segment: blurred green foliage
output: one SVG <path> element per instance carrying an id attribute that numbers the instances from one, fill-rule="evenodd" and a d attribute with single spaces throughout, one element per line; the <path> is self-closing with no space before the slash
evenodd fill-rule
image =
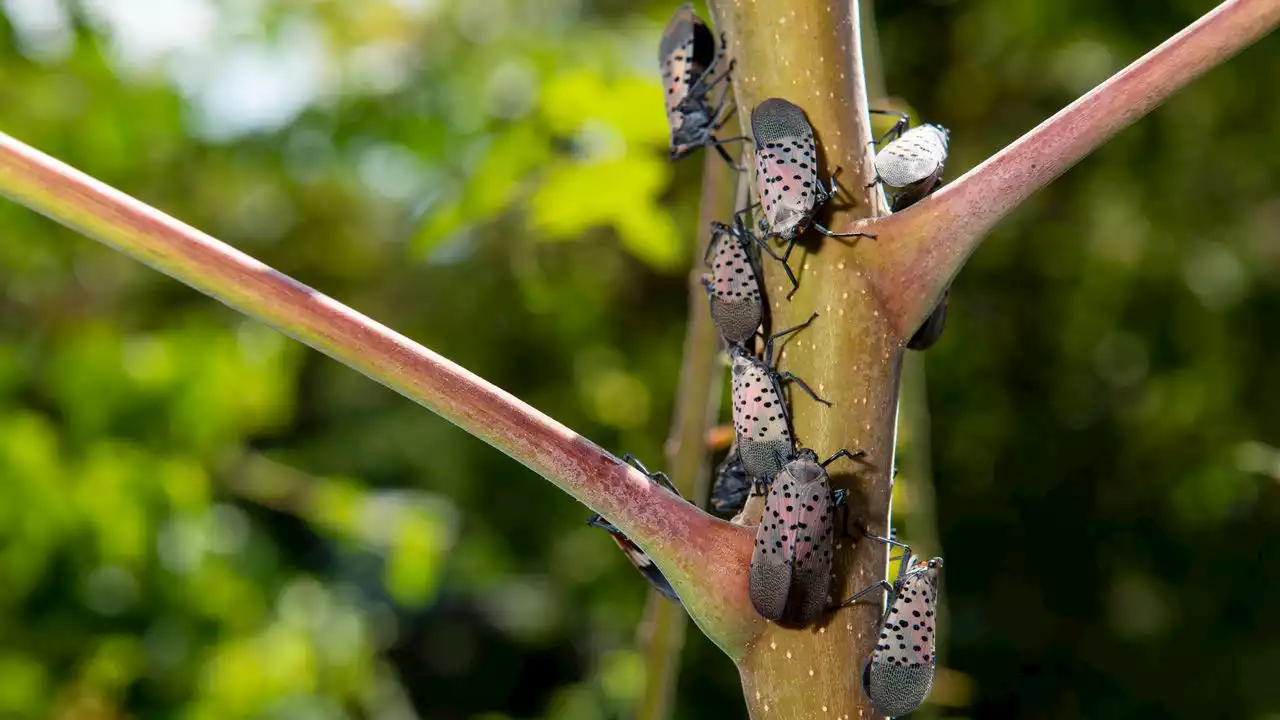
<path id="1" fill-rule="evenodd" d="M 0 222 L 0 718 L 594 718 L 626 715 L 644 670 L 633 648 L 645 586 L 575 502 L 511 461 L 399 396 L 172 281 L 7 202 Z M 0 7 L 0 129 L 233 244 L 436 349 L 609 448 L 658 461 L 678 377 L 699 163 L 668 164 L 654 53 L 670 4 L 564 0 L 386 0 L 252 3 L 7 0 Z M 1267 329 L 1280 308 L 1278 110 L 1267 92 L 1280 69 L 1280 42 L 1270 38 L 1197 84 L 1036 196 L 996 231 L 955 285 L 946 336 L 928 353 L 939 537 L 947 558 L 951 664 L 972 692 L 947 713 L 980 717 L 1274 716 L 1280 712 L 1280 635 L 1268 615 L 1280 597 L 1266 570 L 1280 557 L 1280 382 L 1273 370 L 1280 343 Z M 952 131 L 952 179 L 1209 8 L 1185 1 L 1161 7 L 976 0 L 880 4 L 878 23 L 889 94 Z M 729 662 L 691 632 L 676 717 L 739 715 L 740 690 Z M 921 519 L 904 503 L 897 520 L 907 540 Z"/>

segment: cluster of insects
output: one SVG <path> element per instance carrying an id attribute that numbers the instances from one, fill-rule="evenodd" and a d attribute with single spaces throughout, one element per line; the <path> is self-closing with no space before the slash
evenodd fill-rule
<path id="1" fill-rule="evenodd" d="M 756 539 L 749 574 L 749 595 L 760 616 L 788 627 L 805 627 L 879 589 L 888 595 L 877 644 L 861 676 L 864 691 L 880 711 L 892 717 L 914 711 L 931 690 L 936 660 L 936 600 L 941 558 L 925 561 L 912 555 L 909 547 L 891 538 L 866 537 L 904 550 L 896 580 L 880 582 L 835 605 L 830 599 L 835 533 L 849 526 L 842 490 L 832 490 L 826 467 L 840 459 L 856 463 L 865 453 L 842 448 L 823 460 L 816 451 L 796 445 L 783 384 L 795 385 L 816 402 L 830 406 L 802 380 L 774 366 L 775 342 L 814 323 L 817 313 L 800 325 L 771 333 L 761 262 L 765 256 L 780 264 L 791 284 L 790 299 L 800 284 L 787 262 L 798 238 L 809 229 L 834 237 L 872 236 L 862 233 L 835 233 L 816 221 L 817 213 L 840 192 L 834 175 L 821 173 L 814 131 L 803 109 L 784 98 L 770 98 L 756 105 L 750 116 L 751 137 L 717 137 L 734 110 L 725 98 L 734 64 L 725 60 L 726 48 L 687 4 L 679 8 L 664 32 L 659 53 L 669 126 L 671 159 L 681 159 L 701 147 L 715 149 L 730 165 L 742 171 L 723 146 L 750 139 L 754 147 L 754 186 L 757 202 L 736 212 L 729 223 L 715 222 L 704 260 L 709 270 L 703 277 L 712 317 L 730 358 L 734 442 L 718 469 L 710 499 L 713 510 L 741 524 L 756 524 Z M 903 210 L 939 188 L 949 140 L 945 128 L 929 124 L 911 127 L 906 114 L 874 111 L 898 116 L 894 126 L 877 141 L 876 182 L 897 189 L 889 202 L 893 211 Z M 679 603 L 678 595 L 645 552 L 598 514 L 589 522 L 608 531 L 644 577 L 664 595 Z M 945 323 L 946 295 L 909 341 L 908 348 L 923 350 L 938 340 Z M 669 491 L 677 492 L 664 473 L 651 472 L 629 454 L 623 459 Z M 754 226 L 746 220 L 754 210 L 758 217 Z M 743 512 L 755 500 L 755 512 Z"/>

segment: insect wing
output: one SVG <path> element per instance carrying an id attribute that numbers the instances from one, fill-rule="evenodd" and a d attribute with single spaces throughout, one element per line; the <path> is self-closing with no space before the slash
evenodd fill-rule
<path id="1" fill-rule="evenodd" d="M 907 208 L 926 197 L 938 188 L 947 153 L 947 131 L 934 125 L 924 125 L 911 130 L 885 148 L 876 158 L 877 172 L 887 184 L 905 187 L 894 196 L 891 205 L 892 211 L 897 212 Z M 908 349 L 920 351 L 926 350 L 937 342 L 945 328 L 948 292 L 907 342 Z"/>
<path id="2" fill-rule="evenodd" d="M 668 23 L 660 43 L 659 57 L 668 117 L 673 133 L 683 125 L 685 115 L 678 109 L 689 95 L 715 58 L 715 39 L 705 22 L 695 14 L 691 5 L 687 3 L 679 8 Z"/>
<path id="3" fill-rule="evenodd" d="M 907 187 L 931 179 L 930 186 L 940 177 L 947 154 L 947 132 L 938 126 L 926 124 L 911 129 L 883 148 L 875 157 L 875 169 L 882 181 L 893 187 Z"/>
<path id="4" fill-rule="evenodd" d="M 625 554 L 628 559 L 653 587 L 665 596 L 678 603 L 680 602 L 678 595 L 650 557 L 631 540 L 620 533 L 611 533 L 612 537 Z"/>
<path id="5" fill-rule="evenodd" d="M 752 490 L 754 483 L 743 466 L 740 454 L 735 446 L 717 469 L 710 500 L 715 511 L 722 516 L 733 516 L 742 510 Z"/>
<path id="6" fill-rule="evenodd" d="M 904 715 L 915 710 L 931 692 L 936 661 L 936 603 L 941 559 L 936 558 L 926 563 L 916 562 L 897 583 L 889 608 L 882 623 L 877 645 L 863 673 L 864 690 L 880 712 L 891 717 Z"/>
<path id="7" fill-rule="evenodd" d="M 789 499 L 794 493 L 794 482 L 784 474 L 774 480 L 766 502 L 763 516 L 757 528 L 757 534 L 749 574 L 749 594 L 756 611 L 763 617 L 776 621 L 782 619 L 786 611 L 795 569 L 793 535 L 786 529 L 794 524 L 794 514 L 788 512 Z"/>
<path id="8" fill-rule="evenodd" d="M 755 261 L 749 239 L 726 227 L 716 229 L 711 260 L 710 304 L 713 320 L 725 340 L 730 343 L 741 344 L 753 336 L 760 325 L 763 315 L 763 305 L 759 269 Z"/>
<path id="9" fill-rule="evenodd" d="M 833 519 L 834 505 L 826 471 L 816 461 L 806 458 L 800 458 L 788 464 L 779 475 L 775 485 L 786 479 L 790 484 L 790 491 L 782 495 L 784 515 L 791 518 L 792 523 L 784 532 L 784 536 L 790 536 L 793 545 L 794 577 L 789 599 L 787 617 L 798 626 L 808 625 L 820 619 L 827 608 L 827 598 L 830 587 L 834 524 Z"/>
<path id="10" fill-rule="evenodd" d="M 784 464 L 794 453 L 794 444 L 781 392 L 770 368 L 759 360 L 742 354 L 735 354 L 733 360 L 731 386 L 733 416 L 738 449 L 746 472 L 753 477 L 770 479 L 778 474 Z"/>
<path id="11" fill-rule="evenodd" d="M 794 104 L 779 98 L 771 98 L 759 104 L 752 112 L 751 121 L 755 144 L 756 186 L 769 232 L 789 239 L 812 215 L 819 192 L 816 151 L 813 129 L 803 111 Z"/>
<path id="12" fill-rule="evenodd" d="M 653 587 L 665 596 L 680 604 L 678 595 L 650 557 L 637 545 L 624 534 L 601 516 L 597 514 L 588 521 L 591 525 L 605 529 L 631 563 L 649 583 Z"/>

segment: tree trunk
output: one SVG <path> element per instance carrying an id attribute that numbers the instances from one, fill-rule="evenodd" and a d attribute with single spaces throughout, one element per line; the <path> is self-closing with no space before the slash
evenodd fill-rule
<path id="1" fill-rule="evenodd" d="M 850 525 L 885 534 L 889 515 L 898 388 L 903 346 L 887 323 L 878 292 L 863 269 L 863 258 L 876 251 L 876 240 L 864 238 L 834 239 L 808 232 L 790 260 L 801 286 L 790 302 L 785 299 L 789 284 L 777 262 L 763 263 L 774 329 L 794 326 L 816 312 L 820 315 L 809 327 L 784 342 L 778 365 L 804 380 L 833 406 L 826 408 L 799 392 L 791 392 L 791 408 L 797 442 L 825 457 L 842 448 L 866 450 L 867 456 L 857 464 L 839 460 L 829 468 L 833 487 L 847 490 Z M 867 187 L 874 179 L 856 3 L 810 0 L 787 2 L 711 2 L 717 32 L 724 31 L 735 66 L 732 79 L 744 136 L 750 134 L 750 109 L 767 98 L 782 97 L 803 108 L 814 127 L 821 167 L 829 174 L 839 167 L 840 196 L 829 204 L 834 229 L 884 213 L 878 189 Z M 795 631 L 770 623 L 737 661 L 752 718 L 863 718 L 875 715 L 857 680 L 874 644 L 881 610 L 876 596 L 870 602 L 835 611 L 817 626 Z M 831 600 L 837 601 L 885 577 L 886 548 L 879 543 L 856 542 L 857 532 L 837 540 Z"/>

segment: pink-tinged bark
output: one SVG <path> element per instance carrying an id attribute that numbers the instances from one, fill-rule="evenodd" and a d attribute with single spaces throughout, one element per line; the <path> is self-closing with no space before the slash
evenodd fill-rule
<path id="1" fill-rule="evenodd" d="M 451 361 L 241 252 L 11 138 L 0 133 L 0 193 L 135 258 L 248 315 L 269 324 L 430 409 L 547 478 L 588 507 L 604 515 L 653 556 L 704 631 L 733 656 L 755 623 L 746 594 L 746 566 L 751 550 L 751 534 L 703 512 L 663 490 L 585 438 Z"/>
<path id="2" fill-rule="evenodd" d="M 990 229 L 1036 191 L 1049 183 L 1099 146 L 1162 103 L 1175 92 L 1273 30 L 1280 21 L 1280 3 L 1275 0 L 1228 0 L 934 195 L 903 212 L 877 221 L 867 231 L 882 235 L 873 258 L 867 259 L 898 333 L 905 338 L 913 332 Z"/>

